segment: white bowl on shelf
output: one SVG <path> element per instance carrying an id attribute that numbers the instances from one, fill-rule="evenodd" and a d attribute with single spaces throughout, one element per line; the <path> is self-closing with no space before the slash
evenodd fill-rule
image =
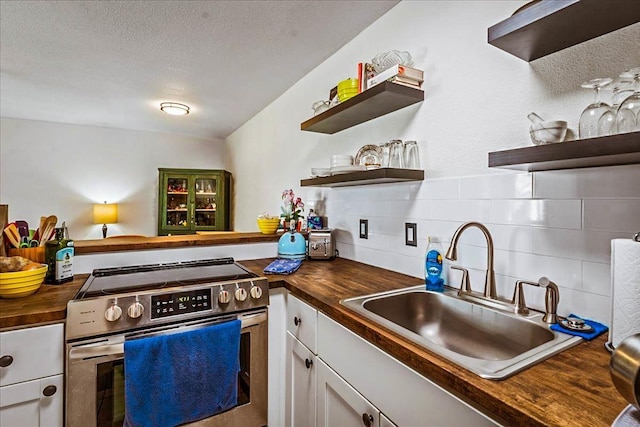
<path id="1" fill-rule="evenodd" d="M 336 167 L 349 166 L 354 164 L 354 160 L 353 156 L 349 155 L 340 155 L 336 154 L 338 155 L 332 155 L 331 158 L 331 168 Z"/>

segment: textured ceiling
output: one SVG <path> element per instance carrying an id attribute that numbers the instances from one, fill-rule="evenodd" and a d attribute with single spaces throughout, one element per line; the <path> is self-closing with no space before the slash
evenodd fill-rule
<path id="1" fill-rule="evenodd" d="M 397 1 L 20 1 L 3 1 L 0 5 L 0 116 L 6 117 L 173 133 L 212 138 L 225 138 L 392 7 Z M 161 101 L 182 102 L 192 106 L 192 113 L 185 117 L 168 116 L 158 110 Z"/>

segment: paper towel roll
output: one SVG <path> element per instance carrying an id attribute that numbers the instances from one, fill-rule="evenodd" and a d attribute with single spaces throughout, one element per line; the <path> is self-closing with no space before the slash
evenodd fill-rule
<path id="1" fill-rule="evenodd" d="M 612 239 L 611 259 L 612 307 L 609 335 L 609 342 L 615 347 L 626 338 L 640 332 L 640 243 L 630 239 Z"/>

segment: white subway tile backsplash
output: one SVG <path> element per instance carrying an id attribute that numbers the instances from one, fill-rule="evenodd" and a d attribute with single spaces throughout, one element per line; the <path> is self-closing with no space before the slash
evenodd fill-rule
<path id="1" fill-rule="evenodd" d="M 460 198 L 472 200 L 475 199 L 531 199 L 533 192 L 532 187 L 532 175 L 529 173 L 506 173 L 508 174 L 486 175 L 460 178 Z"/>
<path id="2" fill-rule="evenodd" d="M 459 199 L 459 178 L 443 178 L 441 179 L 426 179 L 422 184 L 418 192 L 416 197 L 422 199 Z"/>
<path id="3" fill-rule="evenodd" d="M 491 201 L 487 200 L 440 200 L 434 202 L 431 207 L 431 216 L 429 219 L 439 220 L 458 221 L 463 222 L 468 221 L 489 222 L 491 214 Z"/>
<path id="4" fill-rule="evenodd" d="M 331 226 L 335 230 L 340 256 L 418 277 L 423 277 L 423 259 L 429 235 L 439 237 L 446 252 L 455 230 L 466 221 L 477 221 L 486 225 L 494 238 L 496 284 L 499 296 L 511 300 L 516 279 L 535 281 L 545 275 L 560 286 L 560 315 L 572 313 L 608 323 L 611 290 L 610 279 L 610 241 L 640 231 L 640 168 L 632 165 L 619 167 L 531 173 L 498 173 L 482 176 L 427 179 L 421 183 L 378 185 L 324 190 L 314 196 L 324 199 Z M 469 270 L 473 291 L 483 291 L 487 258 L 486 239 L 479 230 L 470 227 L 459 240 L 457 261 L 445 261 L 449 286 L 460 287 L 460 272 L 449 271 L 450 265 L 459 265 Z M 528 306 L 544 311 L 544 289 L 526 286 L 525 293 Z M 404 222 L 415 222 L 418 227 L 418 247 L 406 246 L 404 240 Z M 369 239 L 358 239 L 358 221 L 361 217 L 369 220 Z"/>
<path id="5" fill-rule="evenodd" d="M 628 234 L 617 232 L 608 232 L 541 228 L 540 228 L 531 228 L 533 239 L 533 253 L 543 255 L 563 257 L 582 260 L 604 263 L 610 262 L 611 244 L 611 239 L 628 237 Z"/>
<path id="6" fill-rule="evenodd" d="M 498 224 L 506 224 L 536 226 L 540 226 L 556 228 L 562 228 L 579 229 L 582 223 L 581 214 L 582 206 L 580 200 L 491 200 L 491 222 Z"/>
<path id="7" fill-rule="evenodd" d="M 640 231 L 640 199 L 613 199 L 609 200 L 599 199 L 589 199 L 583 201 L 584 205 L 584 230 L 602 230 L 635 233 Z"/>
<path id="8" fill-rule="evenodd" d="M 533 173 L 534 187 L 534 198 L 538 199 L 605 198 L 640 198 L 640 167 L 636 165 L 621 166 L 537 172 Z"/>
<path id="9" fill-rule="evenodd" d="M 611 269 L 609 263 L 597 263 L 584 261 L 582 266 L 583 286 L 583 291 L 595 294 L 610 297 L 612 293 L 611 278 Z"/>

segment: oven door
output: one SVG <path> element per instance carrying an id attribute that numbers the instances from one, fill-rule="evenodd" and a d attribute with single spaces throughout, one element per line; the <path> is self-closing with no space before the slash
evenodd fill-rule
<path id="1" fill-rule="evenodd" d="M 90 339 L 67 344 L 66 421 L 67 427 L 118 427 L 123 425 L 125 412 L 124 395 L 124 342 L 128 335 L 116 335 L 99 339 Z M 238 405 L 228 410 L 214 416 L 186 425 L 195 426 L 222 427 L 258 427 L 267 425 L 267 310 L 262 310 L 246 314 L 229 317 L 197 321 L 151 329 L 134 335 L 138 337 L 154 334 L 175 332 L 179 328 L 198 328 L 237 318 L 242 321 L 240 345 L 240 369 L 238 381 Z"/>

